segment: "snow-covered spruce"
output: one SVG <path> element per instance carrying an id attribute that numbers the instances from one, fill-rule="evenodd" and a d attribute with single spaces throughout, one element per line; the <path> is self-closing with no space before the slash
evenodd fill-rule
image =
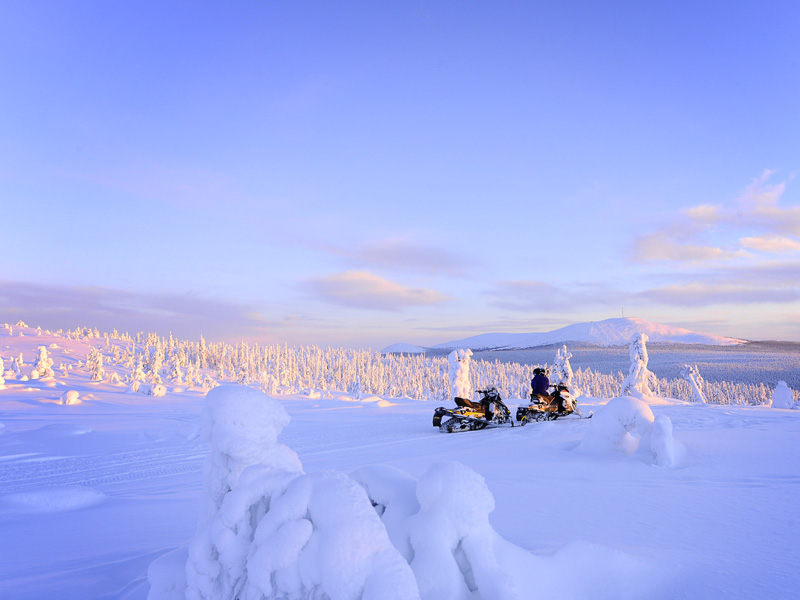
<path id="1" fill-rule="evenodd" d="M 795 405 L 792 391 L 788 386 L 785 381 L 779 381 L 771 399 L 771 406 L 774 408 L 782 408 L 787 409 L 794 408 Z"/>
<path id="2" fill-rule="evenodd" d="M 630 346 L 630 356 L 631 364 L 628 375 L 622 386 L 622 395 L 634 395 L 638 394 L 647 395 L 652 395 L 650 384 L 654 377 L 652 373 L 647 369 L 649 359 L 646 347 L 648 336 L 644 333 L 638 332 L 632 335 Z"/>
<path id="3" fill-rule="evenodd" d="M 573 356 L 568 351 L 566 345 L 558 349 L 551 373 L 551 384 L 562 384 L 568 387 L 574 395 L 578 395 L 576 390 L 573 390 L 573 378 L 574 374 L 569 359 Z"/>
<path id="4" fill-rule="evenodd" d="M 448 356 L 449 370 L 449 377 L 451 385 L 451 391 L 452 397 L 458 397 L 467 399 L 471 399 L 473 394 L 472 385 L 470 381 L 470 358 L 473 354 L 470 349 L 453 350 Z"/>
<path id="5" fill-rule="evenodd" d="M 680 373 L 681 377 L 689 383 L 692 389 L 693 401 L 698 403 L 707 404 L 707 400 L 702 388 L 704 384 L 704 381 L 696 365 L 685 365 L 681 368 Z"/>
<path id="6" fill-rule="evenodd" d="M 92 348 L 89 353 L 87 359 L 87 367 L 90 372 L 90 381 L 102 381 L 105 376 L 105 372 L 103 368 L 103 355 L 96 348 Z"/>
<path id="7" fill-rule="evenodd" d="M 46 346 L 38 346 L 38 356 L 34 366 L 34 372 L 37 378 L 54 377 L 54 372 L 52 368 L 53 360 L 48 355 Z M 0 376 L 2 373 L 0 370 Z"/>

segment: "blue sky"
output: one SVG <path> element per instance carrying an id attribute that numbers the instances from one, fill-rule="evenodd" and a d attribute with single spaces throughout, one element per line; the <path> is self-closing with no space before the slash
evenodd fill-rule
<path id="1" fill-rule="evenodd" d="M 85 325 L 231 340 L 382 347 L 396 341 L 429 344 L 491 331 L 529 332 L 624 315 L 747 339 L 800 340 L 800 61 L 800 5 L 794 2 L 737 3 L 689 2 L 76 2 L 4 1 L 0 23 L 0 202 L 2 206 L 0 319 L 58 328 Z"/>

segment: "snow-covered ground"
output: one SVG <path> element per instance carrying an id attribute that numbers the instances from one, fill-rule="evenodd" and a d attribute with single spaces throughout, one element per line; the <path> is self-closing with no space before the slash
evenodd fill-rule
<path id="1" fill-rule="evenodd" d="M 370 465 L 394 466 L 431 488 L 430 478 L 448 469 L 435 465 L 456 460 L 483 477 L 495 503 L 488 521 L 500 537 L 523 553 L 503 552 L 508 563 L 492 567 L 514 572 L 527 583 L 522 598 L 794 598 L 800 575 L 800 524 L 795 503 L 800 487 L 800 464 L 796 459 L 800 429 L 800 411 L 762 407 L 705 406 L 658 399 L 646 399 L 657 424 L 670 419 L 676 446 L 686 450 L 673 467 L 657 466 L 642 453 L 624 454 L 591 442 L 609 431 L 611 410 L 602 419 L 606 399 L 579 399 L 584 412 L 595 410 L 595 419 L 535 423 L 522 427 L 444 435 L 430 425 L 434 404 L 406 398 L 355 397 L 338 391 L 275 396 L 291 418 L 278 440 L 296 452 L 306 473 L 312 476 L 335 470 L 350 474 Z M 147 567 L 160 556 L 190 543 L 200 523 L 204 485 L 203 462 L 208 450 L 201 436 L 204 390 L 166 384 L 167 392 L 162 398 L 126 392 L 128 386 L 89 381 L 89 372 L 76 364 L 87 357 L 87 342 L 46 335 L 17 337 L 0 337 L 0 353 L 9 376 L 9 358 L 23 352 L 28 373 L 38 345 L 53 345 L 55 377 L 28 381 L 7 377 L 0 399 L 0 598 L 147 598 Z M 440 518 L 473 519 L 475 503 L 484 506 L 487 500 L 470 495 L 457 499 Z M 79 404 L 64 404 L 68 390 L 78 392 Z M 507 400 L 513 411 L 519 399 Z M 74 368 L 58 370 L 62 362 Z M 120 368 L 104 365 L 108 373 Z"/>

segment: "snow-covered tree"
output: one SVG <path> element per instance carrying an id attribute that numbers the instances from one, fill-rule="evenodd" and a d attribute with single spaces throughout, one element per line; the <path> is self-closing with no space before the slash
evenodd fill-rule
<path id="1" fill-rule="evenodd" d="M 16 379 L 20 379 L 22 376 L 22 370 L 23 362 L 22 353 L 17 357 L 12 357 L 11 365 L 11 369 L 13 372 Z"/>
<path id="2" fill-rule="evenodd" d="M 105 372 L 103 368 L 103 356 L 96 348 L 92 348 L 87 357 L 87 367 L 91 373 L 90 380 L 93 381 L 101 381 L 105 376 Z"/>
<path id="3" fill-rule="evenodd" d="M 690 384 L 692 391 L 693 401 L 699 403 L 708 404 L 707 399 L 703 391 L 703 387 L 704 381 L 698 370 L 696 365 L 688 365 L 684 364 L 680 371 L 680 376 Z"/>
<path id="4" fill-rule="evenodd" d="M 183 373 L 180 367 L 179 362 L 179 358 L 177 354 L 173 354 L 170 358 L 168 364 L 168 377 L 174 384 L 179 385 L 183 385 Z"/>
<path id="5" fill-rule="evenodd" d="M 153 382 L 160 383 L 161 381 L 161 373 L 165 359 L 165 355 L 163 346 L 160 339 L 153 349 L 148 367 L 148 374 Z"/>
<path id="6" fill-rule="evenodd" d="M 53 360 L 49 357 L 45 346 L 39 346 L 38 349 L 39 353 L 35 364 L 34 365 L 34 370 L 37 374 L 38 377 L 54 377 L 54 372 L 52 368 Z"/>
<path id="7" fill-rule="evenodd" d="M 780 380 L 772 396 L 771 405 L 774 408 L 784 408 L 789 409 L 794 407 L 794 403 L 792 390 L 788 386 L 785 381 Z"/>
<path id="8" fill-rule="evenodd" d="M 453 397 L 458 397 L 466 399 L 471 399 L 473 395 L 472 385 L 470 379 L 470 358 L 473 354 L 470 349 L 453 350 L 448 356 L 449 370 L 449 378 L 451 386 L 451 393 Z"/>
<path id="9" fill-rule="evenodd" d="M 568 351 L 566 345 L 558 349 L 552 370 L 551 384 L 562 384 L 571 389 L 574 375 L 569 360 L 573 356 Z"/>
<path id="10" fill-rule="evenodd" d="M 647 368 L 649 358 L 646 347 L 646 343 L 649 339 L 646 333 L 638 332 L 632 335 L 630 346 L 630 356 L 631 364 L 628 375 L 623 383 L 622 390 L 623 395 L 632 395 L 637 394 L 652 395 L 650 384 L 653 379 L 653 375 Z"/>
<path id="11" fill-rule="evenodd" d="M 146 380 L 146 375 L 143 364 L 142 356 L 140 353 L 136 353 L 135 362 L 131 374 L 131 381 L 142 382 Z"/>

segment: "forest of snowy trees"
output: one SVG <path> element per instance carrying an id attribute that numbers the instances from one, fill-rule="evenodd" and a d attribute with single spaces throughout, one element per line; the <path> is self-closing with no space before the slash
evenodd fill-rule
<path id="1" fill-rule="evenodd" d="M 450 366 L 446 357 L 427 357 L 421 354 L 407 355 L 383 354 L 369 350 L 308 346 L 208 343 L 201 337 L 198 341 L 177 340 L 171 336 L 165 338 L 154 334 L 100 333 L 97 329 L 80 328 L 61 333 L 70 339 L 87 340 L 102 351 L 86 357 L 94 380 L 104 378 L 103 363 L 125 368 L 129 374 L 122 379 L 136 392 L 142 384 L 144 391 L 164 383 L 209 389 L 225 381 L 258 386 L 269 394 L 336 391 L 445 402 L 451 401 Z M 469 379 L 473 391 L 495 386 L 502 396 L 511 401 L 528 398 L 534 365 L 478 359 L 470 362 Z M 570 385 L 574 393 L 597 397 L 613 398 L 622 394 L 626 376 L 622 373 L 603 374 L 585 366 L 572 369 L 565 346 L 553 357 L 557 370 L 565 373 L 565 366 L 571 373 Z M 699 378 L 703 393 L 709 404 L 769 404 L 774 390 L 763 383 L 710 382 Z M 683 378 L 666 379 L 652 375 L 648 385 L 654 395 L 692 401 L 695 397 L 691 383 Z M 22 357 L 10 357 L 14 368 Z M 800 399 L 796 390 L 795 400 Z"/>

